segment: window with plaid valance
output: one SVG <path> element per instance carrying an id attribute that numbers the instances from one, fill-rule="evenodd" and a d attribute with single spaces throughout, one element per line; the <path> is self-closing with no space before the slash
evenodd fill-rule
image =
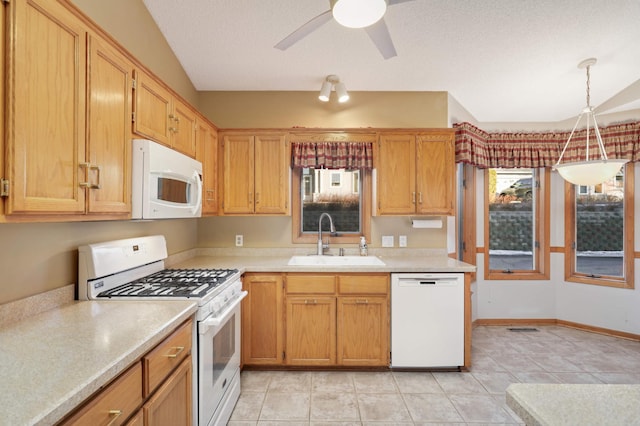
<path id="1" fill-rule="evenodd" d="M 570 132 L 509 133 L 503 132 L 488 133 L 468 123 L 458 123 L 453 125 L 456 130 L 455 144 L 456 148 L 456 162 L 463 162 L 482 168 L 528 168 L 551 167 L 556 163 L 569 136 Z M 640 161 L 640 122 L 634 122 L 600 127 L 600 131 L 608 158 L 617 159 L 627 159 L 631 161 Z M 581 161 L 585 159 L 586 129 L 576 131 L 563 158 L 563 162 Z M 600 154 L 592 129 L 590 135 L 590 151 L 591 159 L 595 155 L 599 158 Z"/>
<path id="2" fill-rule="evenodd" d="M 336 169 L 359 170 L 371 170 L 373 167 L 373 142 L 323 141 L 298 141 L 292 143 L 292 167 L 297 168 L 313 168 Z"/>

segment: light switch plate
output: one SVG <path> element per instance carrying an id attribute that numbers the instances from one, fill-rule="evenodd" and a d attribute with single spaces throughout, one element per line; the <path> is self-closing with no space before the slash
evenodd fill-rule
<path id="1" fill-rule="evenodd" d="M 399 235 L 399 247 L 407 247 L 407 236 L 405 235 Z"/>
<path id="2" fill-rule="evenodd" d="M 390 235 L 392 236 L 382 236 L 382 247 L 393 247 L 394 245 L 394 236 Z"/>

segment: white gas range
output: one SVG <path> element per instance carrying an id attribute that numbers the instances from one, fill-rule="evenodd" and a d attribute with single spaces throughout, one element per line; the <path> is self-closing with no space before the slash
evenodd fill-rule
<path id="1" fill-rule="evenodd" d="M 239 367 L 240 363 L 240 303 L 247 293 L 242 291 L 242 283 L 238 269 L 165 269 L 164 261 L 167 257 L 166 242 L 163 235 L 152 236 L 104 242 L 79 247 L 79 275 L 78 300 L 102 300 L 189 299 L 199 303 L 193 333 L 193 387 L 194 402 L 193 423 L 199 426 L 224 425 L 228 420 L 240 393 Z"/>

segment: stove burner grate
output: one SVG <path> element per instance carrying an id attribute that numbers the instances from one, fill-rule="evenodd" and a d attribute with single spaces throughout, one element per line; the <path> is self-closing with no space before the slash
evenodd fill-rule
<path id="1" fill-rule="evenodd" d="M 224 283 L 229 278 L 239 271 L 236 269 L 166 269 L 100 293 L 98 297 L 110 298 L 115 297 L 178 297 L 195 298 L 202 297 L 210 291 Z"/>

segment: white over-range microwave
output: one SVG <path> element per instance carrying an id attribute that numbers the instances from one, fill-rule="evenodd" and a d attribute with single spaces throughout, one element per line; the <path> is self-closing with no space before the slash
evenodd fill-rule
<path id="1" fill-rule="evenodd" d="M 132 219 L 163 219 L 200 217 L 202 208 L 202 163 L 196 160 L 153 141 L 140 139 L 133 139 L 132 168 Z"/>

